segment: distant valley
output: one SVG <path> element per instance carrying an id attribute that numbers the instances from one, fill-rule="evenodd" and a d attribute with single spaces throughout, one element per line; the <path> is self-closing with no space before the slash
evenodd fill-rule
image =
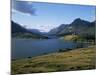
<path id="1" fill-rule="evenodd" d="M 12 37 L 26 38 L 41 39 L 47 39 L 58 38 L 63 37 L 67 35 L 73 35 L 71 34 L 77 35 L 83 37 L 89 36 L 88 37 L 90 36 L 91 38 L 92 36 L 91 40 L 92 38 L 95 39 L 95 32 L 96 28 L 95 24 L 96 26 L 96 21 L 90 22 L 83 20 L 79 18 L 75 19 L 71 24 L 62 24 L 58 27 L 50 30 L 49 32 L 45 33 L 38 31 L 40 30 L 34 29 L 27 29 L 23 27 L 19 24 L 16 23 L 12 21 L 11 23 L 12 25 L 11 24 L 12 29 L 11 33 L 12 31 Z"/>

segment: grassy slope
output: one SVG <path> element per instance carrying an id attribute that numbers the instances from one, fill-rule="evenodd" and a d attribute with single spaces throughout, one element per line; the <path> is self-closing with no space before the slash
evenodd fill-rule
<path id="1" fill-rule="evenodd" d="M 73 40 L 80 38 L 76 35 L 65 35 L 63 39 L 66 41 L 75 41 Z"/>
<path id="2" fill-rule="evenodd" d="M 18 73 L 16 74 L 21 73 L 23 74 L 24 73 L 29 73 L 42 72 L 61 71 L 77 70 L 82 70 L 91 69 L 95 69 L 95 58 L 96 60 L 95 53 L 95 46 L 92 46 L 88 48 L 83 48 L 70 51 L 67 52 L 55 53 L 41 56 L 30 58 L 18 60 L 13 61 L 12 64 L 12 72 L 13 74 Z"/>

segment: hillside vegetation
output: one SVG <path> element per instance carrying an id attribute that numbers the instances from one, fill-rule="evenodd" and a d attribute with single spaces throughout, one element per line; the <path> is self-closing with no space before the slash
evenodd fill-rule
<path id="1" fill-rule="evenodd" d="M 76 41 L 80 38 L 76 35 L 66 35 L 62 38 L 66 41 Z"/>
<path id="2" fill-rule="evenodd" d="M 96 21 L 90 22 L 89 21 L 83 20 L 79 18 L 77 18 L 73 22 L 69 24 L 62 24 L 59 27 L 52 29 L 50 31 L 49 33 L 50 35 L 65 36 L 65 35 L 70 35 L 70 34 L 73 34 L 73 33 L 77 35 L 83 35 L 83 36 L 90 35 L 92 36 L 95 35 L 95 30 L 96 30 Z M 84 34 L 84 35 L 83 35 Z"/>
<path id="3" fill-rule="evenodd" d="M 19 24 L 12 21 L 11 22 L 11 34 L 12 38 L 24 38 L 28 39 L 32 38 L 33 39 L 45 39 L 49 38 L 45 36 L 38 32 L 38 30 L 34 29 L 33 30 L 35 31 L 31 31 L 24 27 Z"/>
<path id="4" fill-rule="evenodd" d="M 40 56 L 30 58 L 15 60 L 12 61 L 12 74 L 15 75 L 15 74 L 34 73 L 49 72 L 61 71 L 65 71 L 80 70 L 95 69 L 96 66 L 95 65 L 96 61 L 95 63 L 96 57 L 95 58 L 96 54 L 95 56 L 96 51 L 95 46 L 91 46 L 87 48 L 82 48 L 73 50 L 66 52 L 59 52 L 51 54 Z"/>

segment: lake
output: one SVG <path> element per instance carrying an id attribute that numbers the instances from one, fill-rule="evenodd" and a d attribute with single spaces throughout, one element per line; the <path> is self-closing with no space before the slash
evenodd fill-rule
<path id="1" fill-rule="evenodd" d="M 64 49 L 69 48 L 67 49 L 72 49 L 76 48 L 77 44 L 76 42 L 66 41 L 65 41 L 61 39 L 45 39 L 41 40 L 43 39 L 39 40 L 27 39 L 12 39 L 12 44 L 11 42 L 12 47 L 11 45 L 12 52 L 11 50 L 12 54 L 12 59 L 24 58 L 29 57 L 41 55 L 49 53 L 57 52 L 59 49 Z"/>

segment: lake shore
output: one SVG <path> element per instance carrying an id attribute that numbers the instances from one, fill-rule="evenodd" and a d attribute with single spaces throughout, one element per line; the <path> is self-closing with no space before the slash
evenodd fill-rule
<path id="1" fill-rule="evenodd" d="M 94 44 L 93 46 L 91 46 L 87 48 L 81 48 L 73 50 L 66 52 L 58 52 L 45 55 L 35 57 L 29 58 L 27 58 L 19 60 L 12 61 L 12 74 L 22 74 L 27 73 L 25 74 L 32 73 L 37 73 L 48 72 L 63 71 L 69 71 L 78 70 L 82 70 L 95 69 L 96 67 L 96 56 L 95 58 L 96 54 L 96 48 Z"/>

